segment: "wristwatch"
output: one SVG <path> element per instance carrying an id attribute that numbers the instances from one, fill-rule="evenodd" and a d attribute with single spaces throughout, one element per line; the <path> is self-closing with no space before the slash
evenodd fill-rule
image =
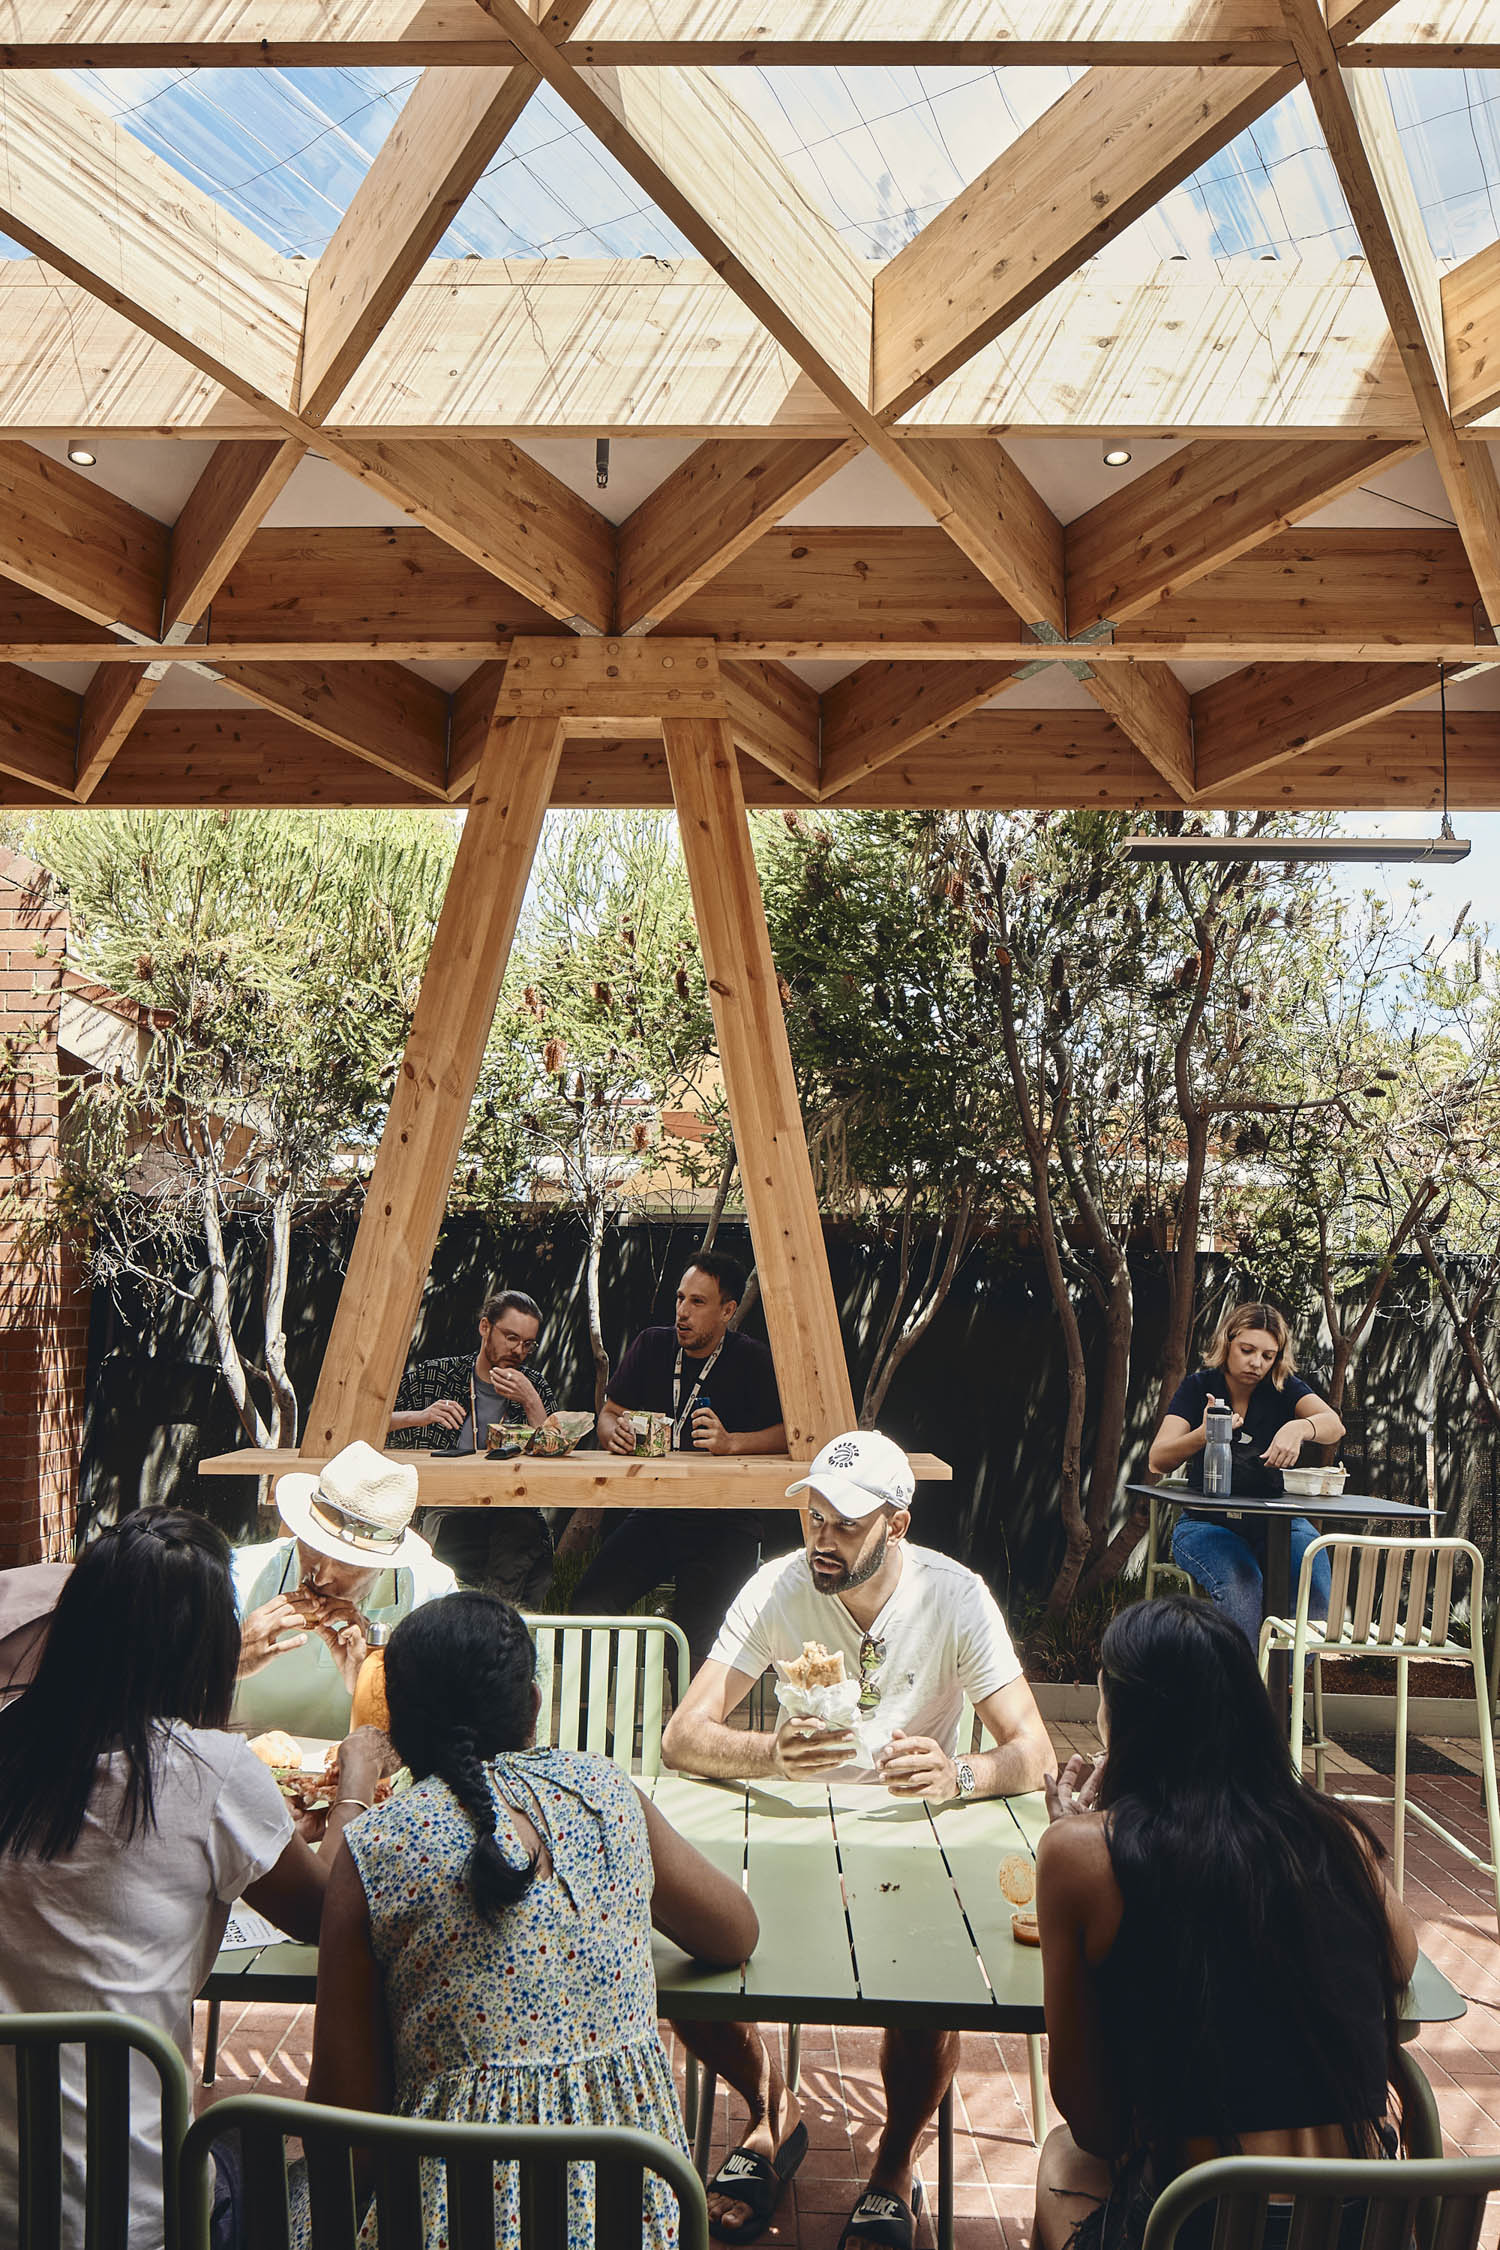
<path id="1" fill-rule="evenodd" d="M 976 1787 L 976 1778 L 971 1764 L 966 1760 L 957 1762 L 955 1770 L 959 1798 L 968 1798 L 974 1794 Z"/>

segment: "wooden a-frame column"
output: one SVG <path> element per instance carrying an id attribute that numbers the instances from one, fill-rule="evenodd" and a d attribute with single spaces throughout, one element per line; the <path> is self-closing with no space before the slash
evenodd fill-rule
<path id="1" fill-rule="evenodd" d="M 564 739 L 560 718 L 492 718 L 402 1064 L 300 1450 L 322 1458 L 358 1438 L 382 1446 L 437 1238 Z"/>
<path id="2" fill-rule="evenodd" d="M 855 1421 L 855 1410 L 730 726 L 719 718 L 666 718 L 662 721 L 666 755 L 692 895 L 790 1454 L 803 1457 Z"/>

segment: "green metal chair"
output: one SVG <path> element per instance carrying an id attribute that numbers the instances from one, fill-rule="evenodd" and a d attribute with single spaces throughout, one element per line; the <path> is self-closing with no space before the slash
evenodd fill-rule
<path id="1" fill-rule="evenodd" d="M 633 1774 L 650 1777 L 660 1773 L 668 1655 L 672 1657 L 674 1707 L 685 1692 L 691 1668 L 688 1644 L 680 1628 L 668 1619 L 648 1616 L 573 1616 L 540 1614 L 525 1616 L 537 1647 L 538 1675 L 543 1688 L 537 1743 L 606 1755 Z"/>
<path id="2" fill-rule="evenodd" d="M 1171 1590 L 1196 1595 L 1199 1590 L 1191 1576 L 1171 1559 L 1171 1539 L 1176 1517 L 1176 1501 L 1164 1491 L 1154 1491 L 1150 1496 L 1145 1572 L 1145 1598 L 1150 1599 L 1154 1595 L 1158 1578 L 1164 1577 L 1173 1582 Z M 1187 1490 L 1182 1485 L 1172 1488 L 1177 1494 Z"/>
<path id="3" fill-rule="evenodd" d="M 498 2239 L 495 2205 L 496 2167 L 517 2166 L 520 2216 L 519 2250 L 567 2250 L 569 2167 L 593 2167 L 596 2250 L 640 2250 L 645 2175 L 659 2176 L 679 2202 L 681 2250 L 708 2250 L 707 2209 L 702 2185 L 684 2154 L 656 2136 L 620 2127 L 517 2127 L 399 2118 L 263 2096 L 232 2096 L 206 2110 L 188 2132 L 180 2160 L 185 2250 L 207 2250 L 213 2143 L 231 2133 L 240 2136 L 249 2250 L 291 2250 L 293 2238 L 285 2142 L 300 2141 L 307 2163 L 312 2238 L 317 2250 L 355 2250 L 362 2215 L 354 2175 L 354 2152 L 368 2152 L 381 2250 L 424 2250 L 421 2210 L 422 2166 L 442 2163 L 448 2195 L 448 2250 L 494 2250 Z"/>
<path id="4" fill-rule="evenodd" d="M 132 2130 L 131 2095 L 132 2057 L 141 2057 L 157 2075 L 160 2102 L 164 2250 L 177 2250 L 181 2241 L 177 2165 L 190 2114 L 189 2076 L 176 2046 L 157 2029 L 125 2014 L 90 2012 L 0 2016 L 0 2047 L 13 2050 L 16 2076 L 19 2177 L 17 2240 L 21 2250 L 56 2250 L 64 2238 L 62 2096 L 65 2049 L 81 2047 L 85 2109 L 83 2250 L 127 2250 L 131 2148 L 139 2133 Z M 75 2239 L 76 2218 L 67 2227 L 68 2238 Z"/>
<path id="5" fill-rule="evenodd" d="M 1404 1895 L 1406 1821 L 1408 1813 L 1492 1880 L 1500 1918 L 1500 1822 L 1490 1698 L 1482 1633 L 1484 1565 L 1480 1551 L 1467 1540 L 1329 1536 L 1313 1542 L 1302 1562 L 1295 1618 L 1265 1618 L 1259 1643 L 1262 1676 L 1274 1651 L 1291 1651 L 1291 1748 L 1296 1771 L 1303 1771 L 1306 1659 L 1313 1667 L 1315 1785 L 1324 1790 L 1326 1735 L 1323 1707 L 1322 1660 L 1328 1655 L 1396 1661 L 1393 1879 L 1398 1895 Z M 1472 1672 L 1490 1850 L 1487 1859 L 1407 1795 L 1408 1667 L 1412 1660 L 1444 1660 L 1468 1665 Z M 1312 1571 L 1317 1556 L 1327 1553 L 1333 1582 L 1327 1622 L 1309 1616 Z M 1455 1573 L 1468 1573 L 1469 1616 L 1476 1626 L 1470 1641 L 1454 1634 Z M 1347 1802 L 1384 1805 L 1385 1799 L 1338 1790 Z"/>
<path id="6" fill-rule="evenodd" d="M 1244 2156 L 1218 2159 L 1186 2171 L 1168 2185 L 1154 2204 L 1145 2232 L 1143 2250 L 1170 2250 L 1193 2213 L 1215 2205 L 1211 2250 L 1262 2250 L 1271 2198 L 1290 2199 L 1288 2250 L 1337 2250 L 1344 2201 L 1366 2202 L 1360 2250 L 1402 2250 L 1414 2240 L 1426 2250 L 1476 2250 L 1489 2194 L 1500 2186 L 1500 2155 L 1468 2159 L 1427 2159 L 1399 2162 Z"/>

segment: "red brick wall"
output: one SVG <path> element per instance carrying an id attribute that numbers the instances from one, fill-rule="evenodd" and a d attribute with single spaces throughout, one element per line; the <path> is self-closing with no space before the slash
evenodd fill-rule
<path id="1" fill-rule="evenodd" d="M 76 1517 L 77 1473 L 81 1443 L 89 1307 L 79 1259 L 69 1246 L 28 1258 L 0 1208 L 0 1568 L 31 1561 L 68 1559 Z M 29 1198 L 41 1195 L 56 1171 L 58 1121 L 57 1047 L 67 916 L 65 901 L 51 891 L 44 869 L 0 847 L 0 1191 Z"/>

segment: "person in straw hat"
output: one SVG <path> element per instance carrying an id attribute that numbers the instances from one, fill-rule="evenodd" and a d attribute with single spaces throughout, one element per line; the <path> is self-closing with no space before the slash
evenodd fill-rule
<path id="1" fill-rule="evenodd" d="M 348 1732 L 354 1684 L 370 1645 L 370 1626 L 389 1629 L 421 1604 L 457 1589 L 454 1574 L 411 1527 L 418 1497 L 418 1470 L 358 1440 L 328 1461 L 319 1475 L 294 1471 L 278 1478 L 275 1503 L 290 1536 L 237 1549 L 233 1559 L 235 1595 L 242 1623 L 242 1645 L 232 1722 L 254 1733 L 273 1728 L 338 1741 Z M 303 1586 L 353 1605 L 359 1620 L 337 1619 L 309 1626 L 289 1598 Z"/>

